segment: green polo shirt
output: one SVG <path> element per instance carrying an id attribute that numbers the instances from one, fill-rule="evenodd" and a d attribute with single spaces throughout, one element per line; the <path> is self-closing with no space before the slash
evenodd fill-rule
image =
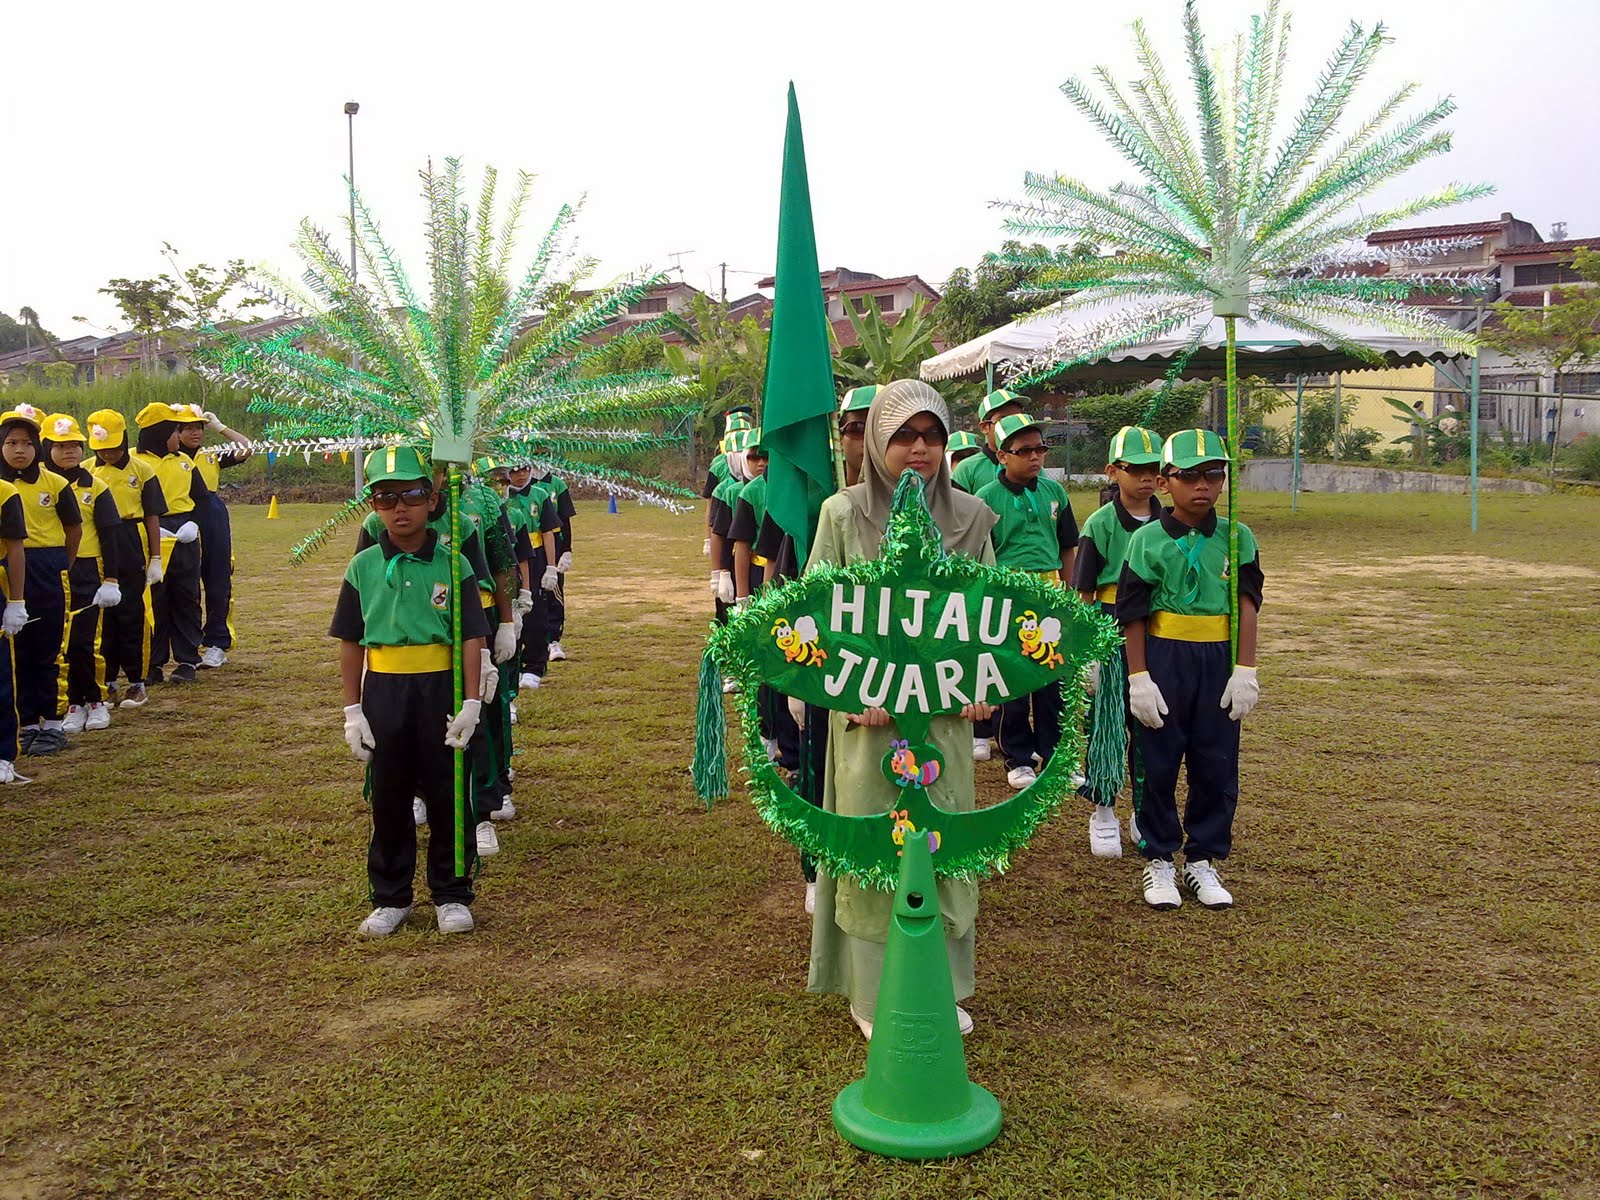
<path id="1" fill-rule="evenodd" d="M 1079 536 L 1075 518 L 1066 491 L 1060 484 L 1041 475 L 1026 485 L 1014 484 L 1002 473 L 975 494 L 999 515 L 999 519 L 991 534 L 997 565 L 1035 572 L 1060 571 L 1063 554 L 1076 546 Z"/>
<path id="2" fill-rule="evenodd" d="M 488 589 L 493 590 L 493 580 L 485 559 L 481 541 L 472 522 L 466 518 L 463 505 L 463 537 L 462 553 L 473 569 L 468 575 L 481 581 L 488 578 Z M 357 546 L 358 552 L 376 543 L 386 531 L 381 518 L 376 511 L 371 511 L 363 520 Z M 445 544 L 449 543 L 449 529 L 448 508 L 437 515 L 429 515 L 428 529 L 437 534 Z"/>
<path id="3" fill-rule="evenodd" d="M 495 573 L 515 569 L 515 555 L 513 535 L 503 502 L 494 490 L 482 484 L 473 483 L 462 490 L 463 517 L 471 520 L 474 529 L 482 540 L 485 562 L 490 574 L 483 582 L 492 588 Z"/>
<path id="4" fill-rule="evenodd" d="M 1111 501 L 1097 509 L 1084 523 L 1081 530 L 1073 586 L 1076 590 L 1090 592 L 1118 582 L 1127 556 L 1128 546 L 1135 532 L 1163 514 L 1161 504 L 1152 495 L 1147 518 L 1141 522 L 1120 501 L 1120 494 L 1114 494 Z"/>
<path id="5" fill-rule="evenodd" d="M 386 531 L 381 530 L 375 543 L 357 553 L 348 564 L 329 635 L 369 647 L 451 645 L 450 593 L 451 565 L 448 552 L 441 549 L 438 535 L 430 530 L 422 547 L 414 553 L 402 553 L 392 544 Z M 489 636 L 482 606 L 478 603 L 472 569 L 463 557 L 458 564 L 461 581 L 460 601 L 464 641 Z"/>
<path id="6" fill-rule="evenodd" d="M 728 537 L 734 541 L 754 544 L 761 529 L 766 512 L 767 479 L 764 474 L 752 480 L 741 491 L 734 506 Z"/>
<path id="7" fill-rule="evenodd" d="M 702 489 L 702 497 L 709 499 L 713 496 L 715 489 L 730 476 L 725 454 L 719 453 L 710 461 L 707 477 Z"/>
<path id="8" fill-rule="evenodd" d="M 1189 528 L 1168 512 L 1134 533 L 1129 540 L 1127 556 L 1118 584 L 1117 619 L 1122 624 L 1147 617 L 1152 611 L 1188 615 L 1227 615 L 1230 610 L 1228 579 L 1229 521 L 1211 512 L 1198 528 Z M 1240 594 L 1252 597 L 1259 608 L 1263 592 L 1257 542 L 1250 528 L 1239 524 Z"/>
<path id="9" fill-rule="evenodd" d="M 952 480 L 954 484 L 970 494 L 977 495 L 980 490 L 996 478 L 1000 470 L 999 462 L 986 443 L 979 453 L 971 455 L 957 464 L 952 474 Z"/>

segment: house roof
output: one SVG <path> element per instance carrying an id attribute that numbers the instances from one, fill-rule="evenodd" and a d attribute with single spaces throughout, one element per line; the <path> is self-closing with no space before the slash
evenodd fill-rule
<path id="1" fill-rule="evenodd" d="M 1492 221 L 1379 230 L 1368 234 L 1366 240 L 1369 244 L 1378 243 L 1412 241 L 1430 238 L 1457 237 L 1489 234 L 1505 230 L 1512 223 L 1508 218 Z"/>
<path id="2" fill-rule="evenodd" d="M 1569 239 L 1561 241 L 1510 245 L 1500 248 L 1494 252 L 1496 258 L 1530 257 L 1539 257 L 1557 255 L 1570 255 L 1577 250 L 1600 246 L 1600 237 Z"/>
<path id="3" fill-rule="evenodd" d="M 935 299 L 940 298 L 940 294 L 916 274 L 884 279 L 877 279 L 847 284 L 837 289 L 838 294 L 847 294 L 882 291 L 888 289 L 910 286 L 920 287 Z"/>

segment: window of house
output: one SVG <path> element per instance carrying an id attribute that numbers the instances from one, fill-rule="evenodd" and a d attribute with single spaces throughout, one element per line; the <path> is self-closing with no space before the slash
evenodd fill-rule
<path id="1" fill-rule="evenodd" d="M 889 294 L 878 295 L 874 297 L 878 307 L 883 312 L 889 312 L 895 310 L 895 297 L 893 293 Z"/>
<path id="2" fill-rule="evenodd" d="M 630 312 L 639 314 L 662 313 L 667 312 L 667 297 L 649 297 L 642 300 L 630 308 Z"/>
<path id="3" fill-rule="evenodd" d="M 1562 380 L 1562 394 L 1600 395 L 1600 373 L 1582 373 L 1564 376 Z"/>
<path id="4" fill-rule="evenodd" d="M 84 383 L 91 383 L 95 382 L 96 374 L 95 367 L 91 363 L 84 366 Z"/>
<path id="5" fill-rule="evenodd" d="M 1522 287 L 1545 286 L 1581 282 L 1582 278 L 1570 263 L 1540 263 L 1538 264 L 1519 264 L 1514 267 L 1514 287 Z"/>

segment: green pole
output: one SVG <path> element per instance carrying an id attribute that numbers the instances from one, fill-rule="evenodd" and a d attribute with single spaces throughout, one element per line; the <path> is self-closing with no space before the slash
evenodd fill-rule
<path id="1" fill-rule="evenodd" d="M 1238 472 L 1241 465 L 1239 452 L 1236 361 L 1236 317 L 1224 317 L 1226 328 L 1226 376 L 1227 432 L 1229 453 L 1235 460 L 1228 474 L 1230 645 L 1230 664 L 1236 664 L 1238 659 L 1239 594 L 1238 589 L 1239 550 L 1238 527 Z"/>
<path id="2" fill-rule="evenodd" d="M 448 466 L 448 504 L 450 516 L 450 529 L 452 660 L 453 703 L 452 714 L 459 712 L 464 702 L 464 670 L 462 640 L 463 616 L 460 606 L 461 580 L 460 576 L 461 516 L 460 512 L 462 480 L 459 468 L 455 463 Z M 456 875 L 460 877 L 467 874 L 464 749 L 453 750 L 453 784 Z"/>
<path id="3" fill-rule="evenodd" d="M 1291 481 L 1291 512 L 1297 512 L 1300 485 L 1301 449 L 1301 434 L 1302 426 L 1304 374 L 1296 376 L 1296 402 Z"/>

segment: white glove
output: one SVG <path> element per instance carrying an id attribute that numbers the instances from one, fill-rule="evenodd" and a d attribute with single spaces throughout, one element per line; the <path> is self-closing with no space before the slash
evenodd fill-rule
<path id="1" fill-rule="evenodd" d="M 218 416 L 212 412 L 204 412 L 203 417 L 209 429 L 214 432 L 220 432 L 224 429 L 224 425 Z"/>
<path id="2" fill-rule="evenodd" d="M 115 582 L 102 582 L 93 597 L 92 604 L 96 607 L 104 609 L 114 607 L 121 603 L 122 596 L 120 585 Z"/>
<path id="3" fill-rule="evenodd" d="M 732 605 L 735 600 L 735 589 L 731 572 L 725 570 L 717 572 L 717 598 L 726 605 Z"/>
<path id="4" fill-rule="evenodd" d="M 1169 710 L 1159 688 L 1146 670 L 1129 675 L 1129 710 L 1146 727 L 1154 729 L 1162 728 L 1164 724 L 1162 718 Z"/>
<path id="5" fill-rule="evenodd" d="M 497 663 L 503 663 L 515 656 L 517 640 L 513 623 L 503 622 L 497 626 L 493 642 L 493 660 Z"/>
<path id="6" fill-rule="evenodd" d="M 703 542 L 702 549 L 702 556 L 709 559 L 711 555 L 711 540 L 708 536 Z"/>
<path id="7" fill-rule="evenodd" d="M 344 731 L 345 739 L 351 750 L 358 759 L 365 762 L 371 760 L 376 739 L 364 714 L 360 703 L 344 707 L 345 720 Z"/>
<path id="8" fill-rule="evenodd" d="M 804 729 L 806 721 L 805 702 L 797 697 L 786 697 L 787 708 L 797 727 Z"/>
<path id="9" fill-rule="evenodd" d="M 1219 707 L 1227 709 L 1231 719 L 1237 722 L 1242 720 L 1251 713 L 1259 700 L 1260 689 L 1255 668 L 1236 665 L 1223 692 Z"/>
<path id="10" fill-rule="evenodd" d="M 521 589 L 512 605 L 513 612 L 519 614 L 526 614 L 533 609 L 533 596 L 530 589 Z"/>
<path id="11" fill-rule="evenodd" d="M 153 585 L 163 582 L 164 576 L 164 569 L 158 555 L 152 558 L 146 568 L 146 585 Z"/>
<path id="12" fill-rule="evenodd" d="M 479 699 L 466 699 L 461 709 L 448 723 L 443 743 L 453 749 L 465 749 L 478 724 L 481 706 Z"/>
<path id="13" fill-rule="evenodd" d="M 1089 663 L 1084 672 L 1083 679 L 1086 695 L 1093 696 L 1097 694 L 1100 682 L 1101 664 L 1097 661 Z"/>
<path id="14" fill-rule="evenodd" d="M 0 624 L 5 636 L 15 637 L 25 626 L 29 618 L 25 603 L 21 600 L 13 600 L 6 603 L 4 611 L 3 620 Z"/>
<path id="15" fill-rule="evenodd" d="M 710 592 L 714 599 L 718 597 L 720 589 L 720 580 L 723 573 L 719 570 L 712 570 L 710 577 Z"/>
<path id="16" fill-rule="evenodd" d="M 487 648 L 480 652 L 481 656 L 480 667 L 480 700 L 487 701 L 495 694 L 499 684 L 499 672 L 492 660 L 492 655 Z"/>
<path id="17" fill-rule="evenodd" d="M 752 603 L 753 597 L 748 595 L 737 598 L 735 602 L 735 608 L 740 611 L 746 609 Z"/>
<path id="18" fill-rule="evenodd" d="M 522 637 L 524 621 L 524 614 L 513 605 L 512 612 L 512 622 L 516 641 L 520 644 Z"/>
<path id="19" fill-rule="evenodd" d="M 556 564 L 556 568 L 560 573 L 564 573 L 570 570 L 572 566 L 572 555 L 570 551 L 565 551 L 559 557 Z"/>
<path id="20" fill-rule="evenodd" d="M 192 521 L 186 521 L 177 528 L 173 535 L 176 541 L 183 543 L 192 543 L 198 538 L 200 532 L 196 523 Z"/>
<path id="21" fill-rule="evenodd" d="M 546 566 L 541 578 L 541 588 L 546 591 L 554 591 L 559 587 L 560 577 L 556 568 L 552 566 Z"/>

